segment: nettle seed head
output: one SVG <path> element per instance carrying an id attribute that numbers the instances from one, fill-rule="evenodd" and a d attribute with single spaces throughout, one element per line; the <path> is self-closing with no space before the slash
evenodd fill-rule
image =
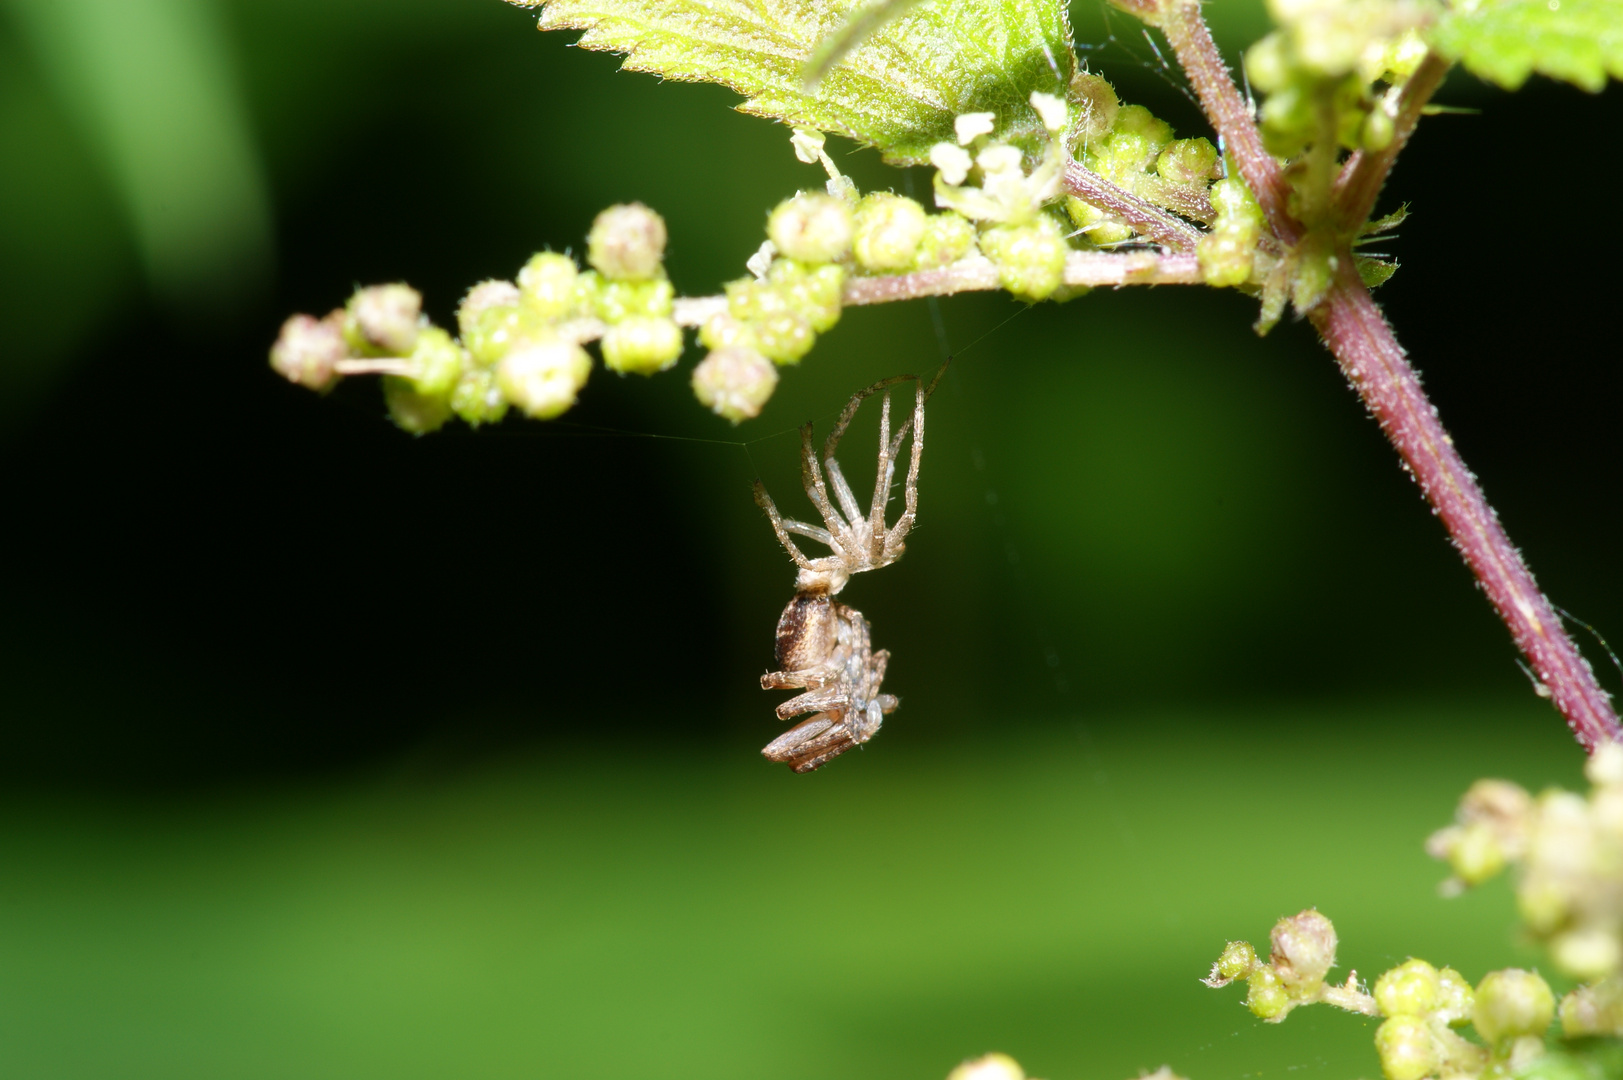
<path id="1" fill-rule="evenodd" d="M 418 392 L 412 379 L 394 376 L 385 376 L 382 381 L 383 394 L 391 420 L 402 430 L 415 435 L 424 435 L 437 430 L 449 420 L 453 411 L 449 398 L 443 394 L 431 394 Z"/>
<path id="2" fill-rule="evenodd" d="M 591 370 L 591 357 L 576 343 L 560 338 L 527 341 L 513 348 L 498 364 L 495 374 L 499 392 L 505 399 L 533 418 L 550 419 L 568 410 L 575 403 L 579 390 L 585 385 Z"/>
<path id="3" fill-rule="evenodd" d="M 507 414 L 509 402 L 498 384 L 496 372 L 493 367 L 470 365 L 463 373 L 450 397 L 451 411 L 475 429 L 484 424 L 498 422 Z"/>
<path id="4" fill-rule="evenodd" d="M 1411 1016 L 1395 1016 L 1385 1021 L 1376 1032 L 1375 1044 L 1385 1076 L 1390 1080 L 1421 1080 L 1438 1072 L 1440 1062 L 1435 1040 L 1429 1027 L 1423 1019 Z"/>
<path id="5" fill-rule="evenodd" d="M 659 215 L 640 202 L 611 206 L 597 216 L 588 235 L 587 261 L 606 278 L 613 280 L 645 280 L 660 275 L 667 236 L 665 223 Z"/>
<path id="6" fill-rule="evenodd" d="M 994 226 L 981 232 L 979 242 L 982 252 L 998 266 L 1000 285 L 1018 298 L 1033 302 L 1048 298 L 1061 284 L 1068 247 L 1060 223 L 1046 213 L 1025 224 Z"/>
<path id="7" fill-rule="evenodd" d="M 437 327 L 429 326 L 419 332 L 411 360 L 418 373 L 410 382 L 417 393 L 447 399 L 462 374 L 467 358 L 463 350 L 447 332 Z"/>
<path id="8" fill-rule="evenodd" d="M 541 321 L 550 322 L 564 319 L 570 314 L 575 304 L 578 269 L 572 258 L 558 253 L 542 252 L 533 256 L 519 272 L 517 282 L 523 307 Z"/>
<path id="9" fill-rule="evenodd" d="M 1492 1046 L 1524 1036 L 1542 1036 L 1554 1018 L 1555 1002 L 1551 988 L 1537 973 L 1520 969 L 1507 969 L 1486 975 L 1477 988 L 1473 1023 L 1478 1033 Z"/>
<path id="10" fill-rule="evenodd" d="M 1431 964 L 1419 959 L 1412 959 L 1384 973 L 1376 982 L 1373 994 L 1383 1013 L 1389 1017 L 1400 1016 L 1424 1016 L 1432 1011 L 1437 1004 L 1440 990 L 1439 972 Z"/>
<path id="11" fill-rule="evenodd" d="M 406 356 L 412 351 L 421 322 L 421 294 L 404 283 L 359 288 L 352 296 L 345 309 L 344 334 L 352 348 L 364 356 Z"/>
<path id="12" fill-rule="evenodd" d="M 756 417 L 775 390 L 779 378 L 774 365 L 754 349 L 735 345 L 716 349 L 695 367 L 691 381 L 696 398 L 706 407 L 735 424 Z"/>
<path id="13" fill-rule="evenodd" d="M 521 293 L 517 286 L 506 280 L 487 280 L 474 286 L 464 298 L 456 313 L 460 337 L 475 363 L 487 366 L 498 362 L 519 336 Z"/>
<path id="14" fill-rule="evenodd" d="M 889 193 L 873 193 L 860 200 L 855 213 L 852 251 L 858 265 L 871 272 L 897 271 L 905 269 L 913 263 L 926 229 L 926 214 L 922 206 L 913 200 Z"/>
<path id="15" fill-rule="evenodd" d="M 853 233 L 852 211 L 842 200 L 820 193 L 802 193 L 779 204 L 771 213 L 768 223 L 768 235 L 781 253 L 790 258 L 809 263 L 833 262 L 845 258 L 850 250 Z"/>
<path id="16" fill-rule="evenodd" d="M 1297 987 L 1310 987 L 1322 982 L 1329 969 L 1335 965 L 1337 936 L 1330 920 L 1315 909 L 1307 909 L 1297 915 L 1280 920 L 1271 932 L 1271 961 L 1285 984 Z"/>
<path id="17" fill-rule="evenodd" d="M 616 372 L 650 375 L 668 369 L 677 362 L 683 347 L 683 336 L 680 328 L 672 319 L 643 316 L 628 318 L 609 326 L 600 343 L 605 366 Z"/>
<path id="18" fill-rule="evenodd" d="M 351 356 L 343 331 L 344 312 L 340 308 L 321 320 L 301 313 L 286 320 L 270 353 L 270 364 L 277 373 L 290 381 L 312 390 L 325 391 L 337 382 L 336 363 Z"/>

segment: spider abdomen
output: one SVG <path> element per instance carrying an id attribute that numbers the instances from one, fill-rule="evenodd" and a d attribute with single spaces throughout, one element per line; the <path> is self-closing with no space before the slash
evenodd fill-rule
<path id="1" fill-rule="evenodd" d="M 822 666 L 837 645 L 838 621 L 835 611 L 835 603 L 826 595 L 797 593 L 784 609 L 776 628 L 775 658 L 779 667 L 786 671 L 802 671 Z"/>

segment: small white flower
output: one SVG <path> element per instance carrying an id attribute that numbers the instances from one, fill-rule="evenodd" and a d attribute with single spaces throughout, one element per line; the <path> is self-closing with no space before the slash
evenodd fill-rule
<path id="1" fill-rule="evenodd" d="M 808 164 L 817 164 L 823 155 L 826 138 L 823 132 L 801 128 L 795 128 L 792 133 L 791 142 L 798 160 Z"/>
<path id="2" fill-rule="evenodd" d="M 1022 160 L 1022 153 L 1018 148 L 1005 144 L 996 144 L 985 149 L 976 157 L 976 163 L 988 174 L 1011 173 L 1019 174 Z"/>
<path id="3" fill-rule="evenodd" d="M 1068 107 L 1065 101 L 1054 95 L 1033 91 L 1029 98 L 1030 104 L 1038 114 L 1049 133 L 1057 133 L 1066 129 L 1069 124 Z"/>
<path id="4" fill-rule="evenodd" d="M 958 143 L 962 146 L 966 146 L 978 136 L 990 134 L 994 130 L 996 116 L 991 112 L 964 113 L 955 118 L 955 127 Z"/>
<path id="5" fill-rule="evenodd" d="M 972 164 L 972 160 L 968 152 L 949 143 L 938 143 L 933 146 L 930 153 L 930 163 L 939 170 L 943 180 L 948 184 L 956 186 L 963 183 Z"/>

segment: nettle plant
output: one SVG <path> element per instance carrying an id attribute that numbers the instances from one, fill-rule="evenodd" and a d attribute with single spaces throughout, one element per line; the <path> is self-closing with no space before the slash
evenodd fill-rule
<path id="1" fill-rule="evenodd" d="M 1213 42 L 1197 0 L 1114 0 L 1167 42 L 1212 128 L 1185 138 L 1077 61 L 1065 7 L 1056 0 L 531 0 L 543 29 L 583 29 L 582 47 L 625 53 L 627 67 L 672 79 L 720 82 L 748 96 L 741 110 L 788 124 L 799 160 L 826 169 L 827 182 L 770 210 L 766 242 L 718 296 L 676 297 L 663 269 L 664 221 L 641 203 L 605 209 L 587 237 L 585 269 L 567 254 L 539 252 L 511 279 L 480 282 L 461 301 L 455 334 L 426 322 L 418 293 L 402 283 L 363 288 L 329 316 L 289 318 L 270 356 L 276 372 L 319 392 L 350 376 L 381 375 L 388 412 L 403 431 L 424 435 L 457 418 L 475 427 L 501 420 L 511 408 L 544 420 L 569 410 L 594 369 L 589 343 L 613 372 L 652 375 L 675 367 L 693 329 L 704 355 L 688 376 L 698 401 L 735 424 L 756 416 L 777 385 L 779 367 L 799 363 L 847 307 L 998 288 L 1028 302 L 1074 298 L 1097 286 L 1184 284 L 1239 289 L 1260 301 L 1255 330 L 1265 334 L 1290 308 L 1310 321 L 1399 454 L 1526 657 L 1538 691 L 1555 705 L 1590 756 L 1588 797 L 1556 790 L 1534 797 L 1508 781 L 1480 781 L 1428 848 L 1451 865 L 1455 892 L 1515 866 L 1526 932 L 1548 946 L 1550 964 L 1578 985 L 1559 1001 L 1539 973 L 1507 968 L 1472 983 L 1456 970 L 1413 958 L 1365 984 L 1327 981 L 1337 946 L 1331 920 L 1312 909 L 1277 923 L 1266 960 L 1246 942 L 1229 943 L 1207 979 L 1213 987 L 1244 979 L 1250 1011 L 1271 1022 L 1314 1002 L 1383 1018 L 1374 1045 L 1390 1080 L 1511 1075 L 1567 1080 L 1623 1071 L 1623 749 L 1616 712 L 1467 470 L 1370 293 L 1396 266 L 1360 250 L 1404 215 L 1371 216 L 1389 173 L 1454 63 L 1511 90 L 1536 72 L 1594 91 L 1623 73 L 1623 4 L 1601 0 L 1269 0 L 1277 28 L 1244 53 L 1248 92 L 1241 93 Z M 933 208 L 889 192 L 860 192 L 823 149 L 825 131 L 877 147 L 891 164 L 933 166 Z M 868 655 L 861 613 L 829 618 L 826 666 L 867 671 L 873 728 L 889 697 L 877 694 L 884 654 Z M 1021 1080 L 1016 1062 L 997 1054 L 962 1065 L 952 1080 Z M 777 520 L 774 526 L 831 544 L 839 558 L 841 529 Z M 830 756 L 821 744 L 784 751 L 809 768 Z M 882 515 L 893 477 L 882 458 L 873 513 Z M 924 394 L 919 390 L 910 485 L 916 476 Z M 861 626 L 861 656 L 836 632 Z M 864 520 L 859 506 L 842 498 L 852 530 Z M 795 602 L 829 606 L 832 589 Z"/>

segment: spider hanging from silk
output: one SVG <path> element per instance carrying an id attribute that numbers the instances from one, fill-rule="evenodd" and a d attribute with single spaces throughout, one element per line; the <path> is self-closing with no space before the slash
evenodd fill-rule
<path id="1" fill-rule="evenodd" d="M 754 483 L 755 502 L 766 512 L 777 537 L 798 568 L 796 592 L 777 623 L 775 659 L 780 669 L 761 677 L 763 689 L 805 689 L 775 709 L 780 721 L 813 713 L 762 749 L 765 758 L 788 764 L 797 774 L 812 771 L 877 734 L 884 715 L 898 707 L 898 697 L 880 691 L 889 657 L 888 650 L 872 651 L 869 624 L 859 611 L 834 599 L 854 574 L 887 566 L 899 558 L 916 517 L 925 404 L 945 370 L 945 364 L 927 387 L 918 376 L 892 376 L 860 391 L 851 398 L 823 446 L 820 464 L 813 445 L 811 423 L 801 427 L 801 466 L 803 489 L 825 523 L 821 526 L 782 517 L 761 482 Z M 865 513 L 834 456 L 839 443 L 865 399 L 882 394 L 875 490 Z M 891 526 L 885 521 L 898 455 L 911 434 L 910 455 L 903 490 L 904 511 Z M 916 384 L 913 413 L 892 435 L 889 388 L 905 381 Z M 790 534 L 814 540 L 828 547 L 832 554 L 812 559 L 802 552 Z"/>

